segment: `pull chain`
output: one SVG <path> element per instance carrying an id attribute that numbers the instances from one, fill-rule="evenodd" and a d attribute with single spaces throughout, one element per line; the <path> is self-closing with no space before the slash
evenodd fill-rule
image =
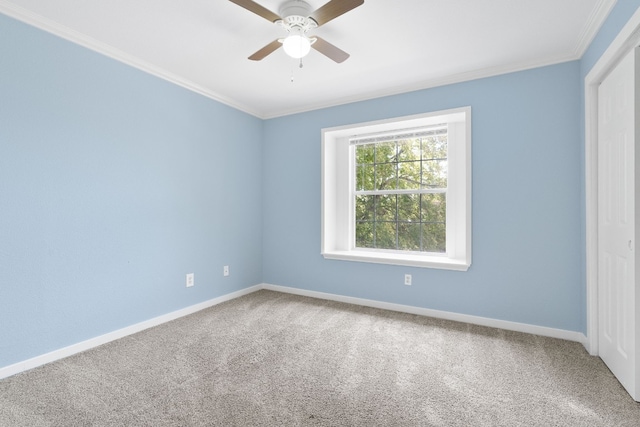
<path id="1" fill-rule="evenodd" d="M 292 68 L 290 78 L 290 82 L 293 83 L 294 83 L 295 79 L 294 76 L 294 72 L 295 68 Z M 303 63 L 302 58 L 300 58 L 299 63 L 299 64 L 298 68 L 302 69 L 303 67 Z"/>

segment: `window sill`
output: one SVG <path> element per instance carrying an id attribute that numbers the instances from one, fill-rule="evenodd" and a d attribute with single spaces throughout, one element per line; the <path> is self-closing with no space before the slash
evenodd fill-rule
<path id="1" fill-rule="evenodd" d="M 329 259 L 350 261 L 375 263 L 416 267 L 442 269 L 460 271 L 467 271 L 470 266 L 470 261 L 448 258 L 445 256 L 436 256 L 382 252 L 374 252 L 366 251 L 352 250 L 350 251 L 335 251 L 325 252 L 322 254 L 325 259 Z"/>

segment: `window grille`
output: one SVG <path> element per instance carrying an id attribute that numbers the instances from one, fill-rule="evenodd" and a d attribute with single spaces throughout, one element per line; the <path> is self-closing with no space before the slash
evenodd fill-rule
<path id="1" fill-rule="evenodd" d="M 398 131 L 354 136 L 349 139 L 353 158 L 353 194 L 355 248 L 441 253 L 446 253 L 446 209 L 448 162 L 447 156 L 448 144 L 448 130 L 446 124 Z"/>

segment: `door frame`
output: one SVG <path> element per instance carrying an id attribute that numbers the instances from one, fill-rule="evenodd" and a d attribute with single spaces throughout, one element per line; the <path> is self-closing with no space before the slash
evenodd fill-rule
<path id="1" fill-rule="evenodd" d="M 586 280 L 587 340 L 584 346 L 591 355 L 599 355 L 598 318 L 598 164 L 598 88 L 600 84 L 613 68 L 634 48 L 640 44 L 640 7 L 634 14 L 590 71 L 585 78 L 585 185 L 586 207 L 585 221 L 586 231 Z"/>

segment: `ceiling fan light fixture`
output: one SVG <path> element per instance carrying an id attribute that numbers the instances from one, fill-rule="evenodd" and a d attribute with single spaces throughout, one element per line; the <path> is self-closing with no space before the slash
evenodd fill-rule
<path id="1" fill-rule="evenodd" d="M 283 48 L 286 54 L 293 58 L 297 59 L 302 58 L 307 55 L 310 51 L 312 42 L 302 31 L 293 31 L 283 40 Z"/>

